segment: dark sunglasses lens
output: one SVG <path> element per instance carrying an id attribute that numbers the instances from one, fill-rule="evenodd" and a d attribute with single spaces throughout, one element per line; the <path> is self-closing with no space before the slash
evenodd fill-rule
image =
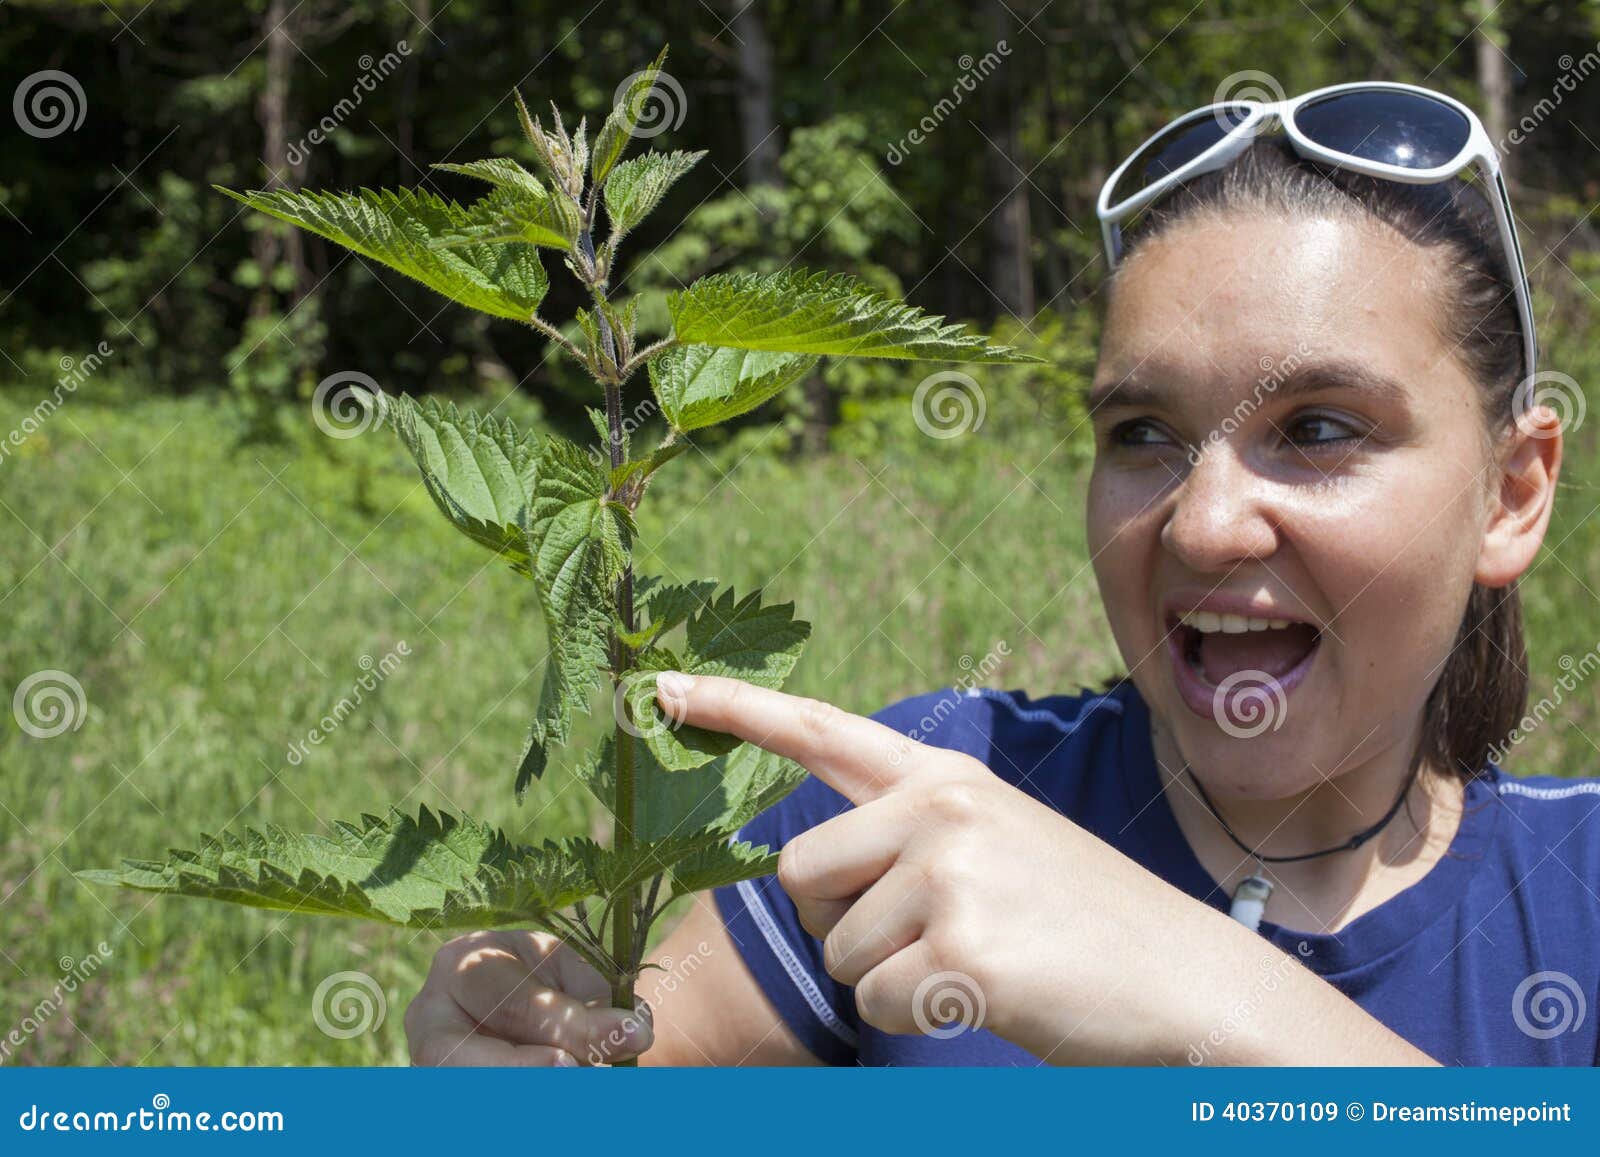
<path id="1" fill-rule="evenodd" d="M 1295 124 L 1304 135 L 1322 147 L 1357 157 L 1411 169 L 1429 169 L 1448 164 L 1464 150 L 1470 135 L 1470 125 L 1465 116 L 1447 104 L 1418 93 L 1372 90 L 1338 94 L 1307 104 L 1295 112 Z"/>
<path id="2" fill-rule="evenodd" d="M 1169 129 L 1145 144 L 1134 157 L 1113 189 L 1110 200 L 1111 205 L 1118 204 L 1185 164 L 1219 141 L 1247 117 L 1249 106 L 1237 105 L 1221 108 Z"/>

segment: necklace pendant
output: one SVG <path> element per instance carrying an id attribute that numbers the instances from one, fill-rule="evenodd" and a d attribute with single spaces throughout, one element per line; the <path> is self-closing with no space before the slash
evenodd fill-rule
<path id="1" fill-rule="evenodd" d="M 1274 889 L 1274 884 L 1259 876 L 1251 875 L 1244 878 L 1237 886 L 1233 894 L 1229 916 L 1252 931 L 1258 931 L 1267 902 Z"/>

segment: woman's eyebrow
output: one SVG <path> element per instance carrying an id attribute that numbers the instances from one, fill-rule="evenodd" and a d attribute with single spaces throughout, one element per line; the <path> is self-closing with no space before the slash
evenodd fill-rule
<path id="1" fill-rule="evenodd" d="M 1291 357 L 1275 368 L 1260 373 L 1250 389 L 1258 401 L 1270 396 L 1291 397 L 1310 393 L 1346 390 L 1368 395 L 1374 400 L 1393 403 L 1403 401 L 1409 392 L 1399 380 L 1358 361 L 1342 358 L 1296 361 Z M 1087 406 L 1091 414 L 1105 406 L 1128 407 L 1160 407 L 1177 387 L 1169 384 L 1183 375 L 1162 373 L 1159 369 L 1140 367 L 1121 377 L 1096 384 L 1088 393 Z"/>

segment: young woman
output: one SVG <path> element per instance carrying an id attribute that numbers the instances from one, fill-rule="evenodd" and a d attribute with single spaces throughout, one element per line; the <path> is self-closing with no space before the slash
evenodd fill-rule
<path id="1" fill-rule="evenodd" d="M 930 694 L 867 718 L 721 678 L 662 677 L 658 695 L 669 712 L 796 758 L 813 777 L 740 834 L 783 850 L 778 876 L 723 888 L 691 911 L 659 950 L 674 966 L 640 981 L 651 1020 L 606 1008 L 605 984 L 568 949 L 544 934 L 480 932 L 445 945 L 405 1019 L 414 1061 L 425 1064 L 584 1064 L 638 1054 L 645 1064 L 1596 1064 L 1600 1033 L 1600 780 L 1510 779 L 1488 757 L 1521 717 L 1528 683 L 1515 583 L 1534 563 L 1550 517 L 1563 444 L 1558 417 L 1529 392 L 1535 345 L 1521 262 L 1492 151 L 1475 117 L 1451 100 L 1404 86 L 1354 84 L 1276 105 L 1217 105 L 1176 120 L 1114 174 L 1100 203 L 1113 275 L 1091 405 L 1097 451 L 1086 506 L 1095 578 L 1128 675 L 1105 692 L 1033 700 L 1018 691 Z"/>

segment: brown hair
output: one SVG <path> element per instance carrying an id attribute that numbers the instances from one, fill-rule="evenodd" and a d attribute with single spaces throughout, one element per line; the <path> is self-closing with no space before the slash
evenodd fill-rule
<path id="1" fill-rule="evenodd" d="M 1436 314 L 1442 335 L 1478 386 L 1487 433 L 1496 442 L 1513 423 L 1513 400 L 1524 366 L 1516 298 L 1493 211 L 1478 186 L 1460 180 L 1431 185 L 1408 185 L 1327 167 L 1300 157 L 1283 136 L 1261 137 L 1225 168 L 1189 181 L 1146 211 L 1124 236 L 1124 256 L 1175 223 L 1201 213 L 1248 212 L 1316 217 L 1366 213 L 1420 246 L 1441 250 Z M 1420 752 L 1433 764 L 1467 779 L 1481 773 L 1493 747 L 1515 728 L 1526 708 L 1528 668 L 1519 595 L 1515 581 L 1498 590 L 1473 583 L 1455 643 L 1426 705 Z"/>

